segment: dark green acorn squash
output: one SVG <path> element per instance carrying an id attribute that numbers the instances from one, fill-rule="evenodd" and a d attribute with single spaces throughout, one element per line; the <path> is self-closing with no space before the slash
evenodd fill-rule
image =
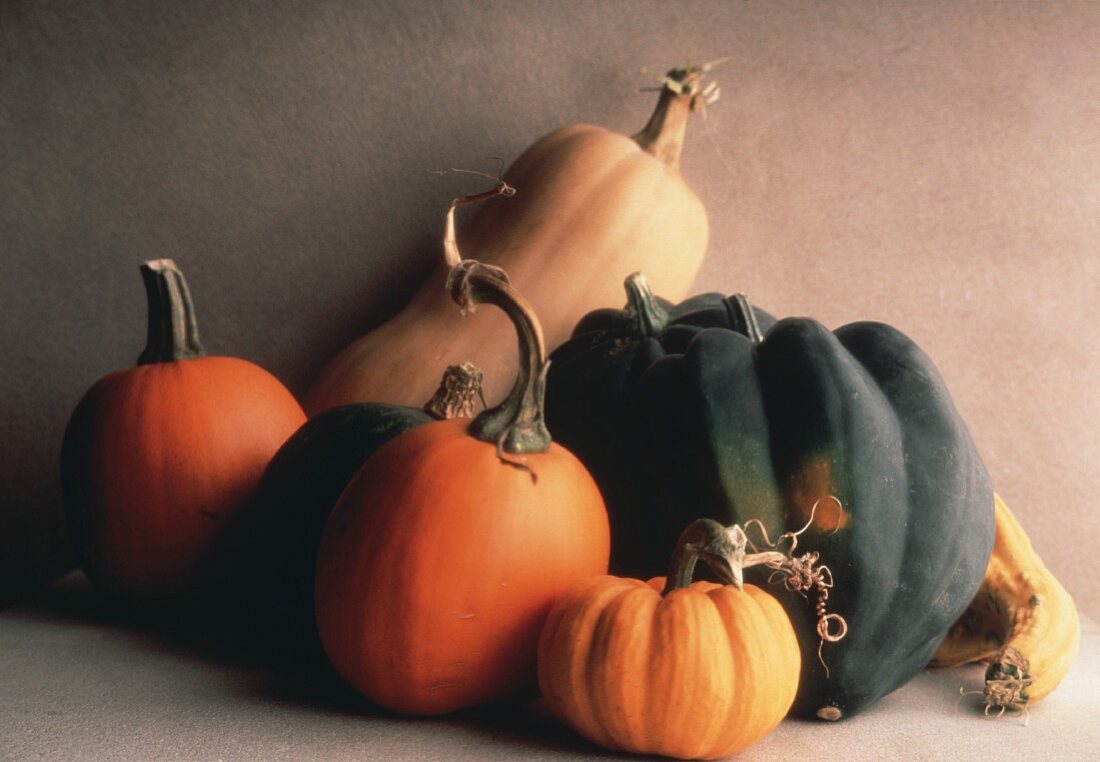
<path id="1" fill-rule="evenodd" d="M 262 608 L 295 622 L 300 628 L 312 632 L 314 576 L 318 546 L 326 521 L 341 493 L 366 460 L 384 444 L 409 429 L 437 419 L 472 416 L 481 390 L 482 373 L 470 364 L 448 367 L 436 395 L 422 409 L 372 402 L 345 405 L 329 409 L 308 420 L 276 453 L 263 474 L 256 494 L 236 529 L 248 538 L 251 552 L 243 565 L 243 573 Z"/>
<path id="2" fill-rule="evenodd" d="M 848 620 L 848 637 L 821 650 L 830 674 L 819 660 L 814 602 L 772 586 L 794 620 L 803 648 L 803 670 L 796 712 L 831 719 L 851 716 L 901 685 L 922 669 L 981 584 L 994 537 L 993 493 L 987 472 L 934 364 L 911 340 L 887 324 L 855 322 L 832 332 L 808 317 L 775 321 L 754 312 L 742 295 L 724 300 L 725 318 L 712 296 L 704 298 L 705 306 L 667 308 L 645 292 L 644 281 L 631 277 L 628 309 L 589 314 L 570 341 L 552 355 L 547 388 L 547 422 L 554 436 L 587 464 L 604 492 L 612 524 L 612 571 L 642 576 L 660 574 L 680 531 L 696 517 L 709 517 L 726 524 L 760 518 L 772 537 L 804 527 L 820 500 L 813 524 L 799 539 L 798 552 L 817 551 L 836 579 L 827 608 Z M 657 303 L 669 317 L 649 308 Z"/>

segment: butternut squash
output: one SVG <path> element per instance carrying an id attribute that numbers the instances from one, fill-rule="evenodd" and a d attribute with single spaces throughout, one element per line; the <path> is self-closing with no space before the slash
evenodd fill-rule
<path id="1" fill-rule="evenodd" d="M 1012 708 L 1022 710 L 1051 693 L 1066 675 L 1077 653 L 1080 637 L 1079 619 L 1073 600 L 1035 552 L 1025 532 L 1001 498 L 995 494 L 996 537 L 993 551 L 981 588 L 969 608 L 951 629 L 933 656 L 930 666 L 954 666 L 977 661 L 989 661 L 983 692 L 986 710 Z"/>
<path id="2" fill-rule="evenodd" d="M 708 222 L 702 203 L 680 177 L 679 161 L 688 115 L 713 98 L 716 89 L 701 82 L 711 64 L 672 70 L 666 75 L 655 111 L 644 129 L 631 138 L 588 123 L 569 126 L 546 135 L 524 152 L 502 179 L 517 190 L 515 198 L 483 204 L 465 233 L 464 251 L 471 258 L 506 269 L 516 290 L 527 295 L 544 328 L 548 348 L 552 349 L 568 338 L 575 322 L 590 310 L 620 301 L 622 279 L 630 272 L 644 270 L 659 293 L 676 300 L 686 295 L 702 263 L 708 240 Z M 367 400 L 417 406 L 435 390 L 439 368 L 469 360 L 484 370 L 486 399 L 492 404 L 504 397 L 517 370 L 514 353 L 500 350 L 511 345 L 513 329 L 505 317 L 488 310 L 458 322 L 444 286 L 446 270 L 436 270 L 408 305 L 392 319 L 348 346 L 322 371 L 305 397 L 304 408 L 311 416 L 335 406 Z"/>

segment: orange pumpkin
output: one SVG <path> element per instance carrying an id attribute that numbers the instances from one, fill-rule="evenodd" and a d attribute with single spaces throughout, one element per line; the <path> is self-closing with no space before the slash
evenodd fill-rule
<path id="1" fill-rule="evenodd" d="M 606 571 L 609 554 L 609 527 L 599 490 L 578 459 L 551 441 L 542 421 L 542 395 L 546 358 L 540 329 L 530 309 L 497 269 L 466 261 L 457 266 L 453 293 L 466 308 L 487 301 L 503 307 L 520 333 L 521 369 L 509 398 L 471 421 L 460 419 L 423 424 L 391 440 L 372 456 L 341 496 L 325 528 L 318 555 L 315 596 L 318 631 L 331 662 L 345 680 L 377 704 L 406 714 L 439 714 L 505 696 L 534 683 L 537 639 L 549 607 L 574 581 Z"/>
<path id="2" fill-rule="evenodd" d="M 98 381 L 82 399 L 68 424 L 62 450 L 62 479 L 65 507 L 71 536 L 88 576 L 103 592 L 139 603 L 190 597 L 207 585 L 217 584 L 233 553 L 227 545 L 230 519 L 252 494 L 273 452 L 306 420 L 300 405 L 280 382 L 256 365 L 237 358 L 205 356 L 199 341 L 190 295 L 184 277 L 171 260 L 155 260 L 142 265 L 149 301 L 149 340 L 136 368 L 117 371 Z"/>
<path id="3" fill-rule="evenodd" d="M 505 173 L 505 180 L 519 191 L 513 202 L 483 205 L 468 227 L 467 252 L 475 259 L 504 268 L 539 316 L 551 350 L 568 338 L 577 320 L 590 311 L 621 300 L 621 282 L 627 273 L 644 270 L 657 292 L 674 301 L 686 295 L 702 263 L 710 233 L 705 208 L 680 175 L 679 162 L 688 116 L 713 92 L 700 84 L 708 65 L 671 70 L 665 78 L 656 110 L 643 130 L 632 137 L 589 124 L 570 125 L 546 135 L 529 147 Z M 432 275 L 402 312 L 345 348 L 322 371 L 303 400 L 310 417 L 333 406 L 368 400 L 418 406 L 434 392 L 439 367 L 470 360 L 485 372 L 485 394 L 492 404 L 502 399 L 516 370 L 514 358 L 499 351 L 513 331 L 506 319 L 490 312 L 455 326 L 453 310 L 441 288 L 446 271 Z"/>
<path id="4" fill-rule="evenodd" d="M 780 603 L 756 586 L 740 584 L 741 557 L 730 553 L 730 531 L 707 519 L 693 523 L 680 539 L 669 580 L 659 577 L 648 582 L 605 575 L 582 583 L 555 604 L 542 631 L 538 655 L 538 681 L 550 711 L 583 736 L 610 749 L 691 759 L 710 759 L 734 754 L 763 737 L 782 720 L 795 700 L 801 661 L 795 632 Z M 692 569 L 700 556 L 730 585 L 691 581 Z M 744 535 L 740 534 L 740 552 L 743 557 Z"/>

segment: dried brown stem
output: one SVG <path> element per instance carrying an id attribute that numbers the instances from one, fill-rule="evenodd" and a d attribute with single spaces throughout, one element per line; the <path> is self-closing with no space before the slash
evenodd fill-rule
<path id="1" fill-rule="evenodd" d="M 830 495 L 816 501 L 812 507 L 809 519 L 803 527 L 795 532 L 786 532 L 778 536 L 774 542 L 770 540 L 762 523 L 758 518 L 746 522 L 746 528 L 754 524 L 762 535 L 764 544 L 777 550 L 753 554 L 761 557 L 763 563 L 774 570 L 767 580 L 769 584 L 782 583 L 787 590 L 798 593 L 806 597 L 812 589 L 817 588 L 818 599 L 815 605 L 817 620 L 816 631 L 819 638 L 818 657 L 828 678 L 829 669 L 822 652 L 825 642 L 837 642 L 846 636 L 848 629 L 847 621 L 839 614 L 827 612 L 827 601 L 834 582 L 831 569 L 824 564 L 818 565 L 820 554 L 813 551 L 794 556 L 799 537 L 813 525 L 818 507 L 826 500 L 835 501 L 839 507 L 843 507 L 839 499 Z M 785 553 L 776 548 L 786 540 L 791 544 Z"/>
<path id="2" fill-rule="evenodd" d="M 483 408 L 486 407 L 482 386 L 484 373 L 471 363 L 466 362 L 459 365 L 448 366 L 445 370 L 439 386 L 433 396 L 424 406 L 424 411 L 438 420 L 448 420 L 454 418 L 471 418 L 475 412 L 475 403 L 480 400 Z"/>
<path id="3" fill-rule="evenodd" d="M 723 59 L 702 64 L 672 69 L 666 73 L 659 88 L 660 96 L 655 110 L 644 128 L 633 136 L 634 141 L 644 150 L 672 168 L 679 167 L 686 126 L 690 114 L 717 100 L 719 91 L 715 83 L 703 84 L 703 75 L 730 59 Z"/>
<path id="4" fill-rule="evenodd" d="M 491 190 L 476 194 L 455 198 L 451 203 L 446 214 L 444 239 L 443 244 L 446 263 L 452 270 L 462 262 L 462 258 L 458 248 L 455 227 L 455 210 L 460 206 L 498 197 L 510 197 L 515 195 L 515 189 L 508 185 L 503 179 L 499 179 L 496 187 Z"/>
<path id="5" fill-rule="evenodd" d="M 984 715 L 989 716 L 992 709 L 998 709 L 997 716 L 1002 716 L 1008 708 L 1016 709 L 1023 718 L 1026 727 L 1029 718 L 1028 705 L 1029 699 L 1028 690 L 1034 681 L 1029 671 L 1031 662 L 1012 646 L 1005 646 L 990 663 L 985 674 L 984 690 L 965 691 L 960 687 L 960 695 L 982 695 L 984 705 Z"/>

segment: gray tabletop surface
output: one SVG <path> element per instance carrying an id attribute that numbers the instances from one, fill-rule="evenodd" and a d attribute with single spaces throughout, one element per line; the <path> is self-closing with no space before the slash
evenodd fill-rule
<path id="1" fill-rule="evenodd" d="M 36 599 L 0 613 L 0 760 L 603 760 L 621 758 L 594 747 L 560 726 L 536 701 L 522 700 L 439 719 L 411 719 L 387 714 L 362 701 L 307 659 L 291 657 L 293 641 L 262 627 L 246 637 L 239 628 L 186 630 L 111 613 L 99 603 L 82 575 L 73 572 Z M 1078 660 L 1058 691 L 1031 709 L 1027 723 L 1013 713 L 997 719 L 983 717 L 973 699 L 959 699 L 959 688 L 980 685 L 981 666 L 926 672 L 861 715 L 836 725 L 790 720 L 739 757 L 750 760 L 912 759 L 1041 760 L 1096 759 L 1100 738 L 1100 626 L 1086 618 Z"/>

